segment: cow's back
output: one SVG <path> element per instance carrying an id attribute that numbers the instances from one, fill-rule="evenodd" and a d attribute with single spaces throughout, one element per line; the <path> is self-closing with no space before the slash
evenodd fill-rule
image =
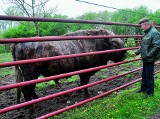
<path id="1" fill-rule="evenodd" d="M 93 41 L 85 40 L 68 40 L 66 41 L 57 41 L 39 42 L 19 43 L 14 46 L 14 59 L 17 60 L 36 59 L 36 58 L 49 57 L 57 56 L 74 54 L 81 53 L 96 51 L 95 43 Z M 81 57 L 65 59 L 50 61 L 38 63 L 23 65 L 24 66 L 20 66 L 22 70 L 30 70 L 27 72 L 31 72 L 28 74 L 31 74 L 36 71 L 38 76 L 39 73 L 43 74 L 47 76 L 52 75 L 69 72 L 71 71 L 89 67 L 96 63 L 92 61 L 93 57 L 94 56 L 87 56 L 85 57 Z"/>

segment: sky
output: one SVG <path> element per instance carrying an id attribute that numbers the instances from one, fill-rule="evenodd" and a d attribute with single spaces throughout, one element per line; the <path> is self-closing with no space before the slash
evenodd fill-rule
<path id="1" fill-rule="evenodd" d="M 75 0 L 50 0 L 48 7 L 53 7 L 57 6 L 57 13 L 59 13 L 63 15 L 66 15 L 70 17 L 76 17 L 88 12 L 95 12 L 107 10 L 110 11 L 115 11 L 114 9 L 110 9 L 105 7 L 92 5 L 81 2 L 79 2 Z M 80 0 L 83 1 L 95 3 L 100 5 L 104 5 L 109 7 L 113 7 L 118 9 L 133 8 L 138 7 L 142 5 L 147 7 L 154 12 L 155 11 L 159 9 L 160 9 L 159 4 L 160 6 L 160 0 Z M 6 0 L 0 0 L 0 6 L 1 4 L 0 11 L 0 15 L 4 15 L 3 10 L 12 5 L 1 2 Z M 28 1 L 32 1 L 30 0 L 25 0 Z"/>

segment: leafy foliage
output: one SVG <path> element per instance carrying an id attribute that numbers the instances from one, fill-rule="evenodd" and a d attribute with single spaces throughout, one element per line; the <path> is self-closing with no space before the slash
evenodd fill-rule
<path id="1" fill-rule="evenodd" d="M 56 22 L 45 22 L 41 23 L 41 24 L 39 28 L 40 36 L 57 36 L 65 34 L 69 29 L 70 25 L 71 24 L 66 23 Z M 57 15 L 56 15 L 52 18 L 63 18 L 67 19 L 67 16 Z"/>
<path id="2" fill-rule="evenodd" d="M 36 36 L 36 30 L 34 24 L 31 22 L 24 22 L 22 23 L 18 26 L 14 28 L 11 28 L 4 32 L 3 37 L 4 38 L 15 38 L 28 37 L 32 37 Z M 49 22 L 44 22 L 39 24 L 39 35 L 42 36 L 52 36 L 61 35 L 67 32 L 68 31 L 68 27 L 70 25 L 65 23 L 51 22 L 53 23 Z M 56 15 L 55 16 L 55 17 L 62 18 L 66 18 L 66 16 Z"/>
<path id="3" fill-rule="evenodd" d="M 113 13 L 111 20 L 112 21 L 124 23 L 128 23 L 137 24 L 140 19 L 144 17 L 149 17 L 153 15 L 153 13 L 146 7 L 140 6 L 142 7 L 139 7 L 132 9 L 119 10 Z M 142 34 L 142 30 L 138 29 L 140 28 L 135 27 L 117 26 L 113 26 L 112 28 L 114 33 L 119 34 Z"/>
<path id="4" fill-rule="evenodd" d="M 17 27 L 8 29 L 8 30 L 4 32 L 3 37 L 4 38 L 12 38 L 27 37 L 31 37 L 35 36 L 35 28 L 33 27 L 33 23 L 29 22 L 25 22 L 21 24 Z"/>
<path id="5" fill-rule="evenodd" d="M 62 35 L 68 32 L 71 32 L 79 30 L 95 29 L 104 28 L 113 31 L 116 35 L 120 35 L 123 34 L 123 35 L 143 34 L 142 30 L 141 29 L 137 27 L 125 26 L 112 25 L 94 24 L 87 24 L 71 23 L 51 22 L 40 22 L 38 23 L 39 29 L 39 36 L 55 36 Z M 129 9 L 118 10 L 114 12 L 105 11 L 95 12 L 89 12 L 75 18 L 75 19 L 82 20 L 87 20 L 98 21 L 109 22 L 109 21 L 113 22 L 128 23 L 137 24 L 140 18 L 141 19 L 143 17 L 149 17 L 151 21 L 151 22 L 155 20 L 158 23 L 156 24 L 160 24 L 160 18 L 158 17 L 156 17 L 160 15 L 160 10 L 158 10 L 154 13 L 146 7 L 144 6 L 140 6 L 140 7 Z M 20 23 L 17 27 L 11 28 L 4 32 L 3 34 L 3 38 L 8 38 L 27 37 L 32 37 L 36 36 L 37 32 L 35 26 L 35 24 L 31 22 L 22 22 L 24 23 Z M 69 17 L 60 14 L 56 14 L 53 16 L 54 15 L 48 13 L 46 16 L 46 17 L 57 18 L 63 18 L 67 19 Z"/>

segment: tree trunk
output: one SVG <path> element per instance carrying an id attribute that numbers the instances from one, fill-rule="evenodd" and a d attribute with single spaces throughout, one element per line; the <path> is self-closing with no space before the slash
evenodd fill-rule
<path id="1" fill-rule="evenodd" d="M 35 24 L 36 32 L 36 36 L 37 36 L 41 35 L 39 33 L 39 27 L 38 22 L 34 22 Z"/>

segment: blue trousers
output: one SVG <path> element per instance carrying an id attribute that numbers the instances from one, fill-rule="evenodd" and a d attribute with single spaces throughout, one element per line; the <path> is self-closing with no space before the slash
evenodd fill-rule
<path id="1" fill-rule="evenodd" d="M 154 62 L 143 62 L 142 78 L 141 86 L 141 90 L 146 92 L 148 95 L 153 94 L 154 94 Z"/>

